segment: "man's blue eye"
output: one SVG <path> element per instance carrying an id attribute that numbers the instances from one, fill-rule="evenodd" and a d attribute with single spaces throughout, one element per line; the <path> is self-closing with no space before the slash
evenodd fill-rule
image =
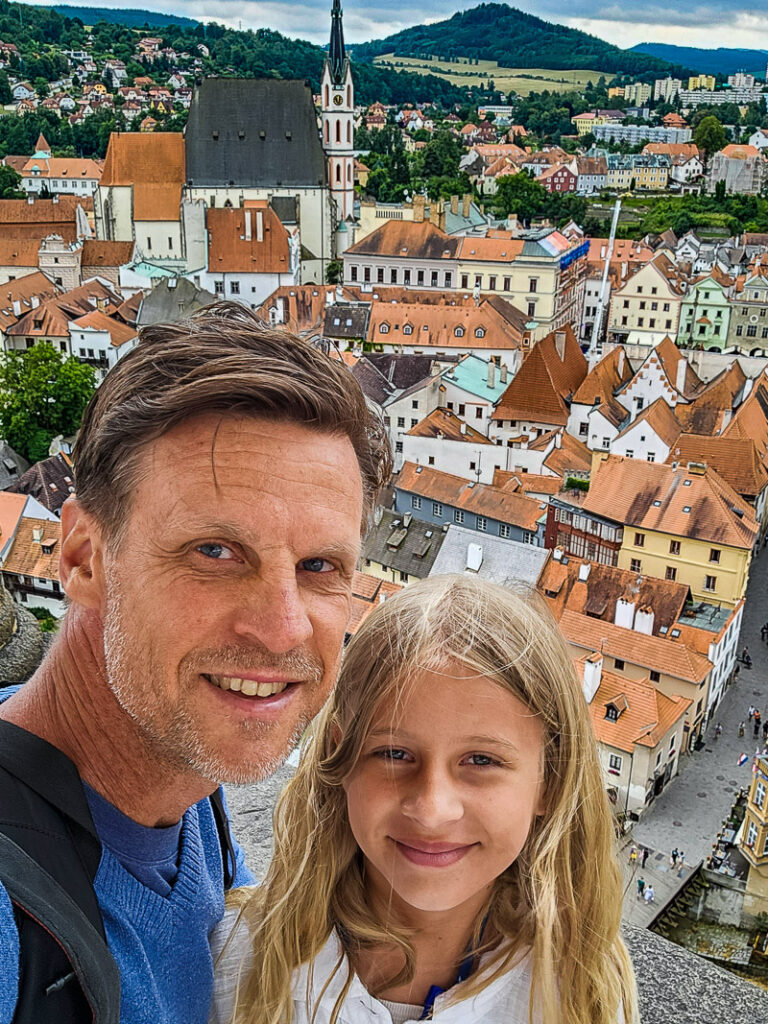
<path id="1" fill-rule="evenodd" d="M 325 571 L 329 571 L 334 567 L 324 559 L 320 558 L 311 558 L 302 561 L 301 565 L 304 570 L 311 573 L 320 573 Z"/>
<path id="2" fill-rule="evenodd" d="M 223 545 L 216 543 L 206 543 L 198 546 L 197 550 L 206 557 L 212 559 L 220 559 L 224 557 L 232 556 L 232 550 Z"/>

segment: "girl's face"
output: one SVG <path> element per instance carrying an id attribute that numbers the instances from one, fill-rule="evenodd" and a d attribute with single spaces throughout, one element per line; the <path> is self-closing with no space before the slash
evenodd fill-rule
<path id="1" fill-rule="evenodd" d="M 537 717 L 516 697 L 486 677 L 472 676 L 462 664 L 449 663 L 443 672 L 424 672 L 410 684 L 398 706 L 386 700 L 376 715 L 355 769 L 345 783 L 350 827 L 365 858 L 372 895 L 421 911 L 440 912 L 471 904 L 482 905 L 494 880 L 517 858 L 525 843 L 534 816 L 542 813 L 543 729 Z"/>

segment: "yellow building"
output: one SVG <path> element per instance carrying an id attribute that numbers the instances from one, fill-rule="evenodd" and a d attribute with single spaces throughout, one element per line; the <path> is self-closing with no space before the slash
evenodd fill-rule
<path id="1" fill-rule="evenodd" d="M 714 90 L 716 86 L 716 80 L 715 76 L 707 75 L 691 76 L 688 81 L 688 89 L 691 90 L 701 89 L 710 90 Z"/>
<path id="2" fill-rule="evenodd" d="M 575 327 L 579 324 L 583 302 L 589 243 L 579 239 L 571 241 L 558 231 L 548 230 L 537 240 L 516 238 L 507 232 L 489 232 L 487 237 L 464 237 L 459 240 L 458 257 L 458 285 L 460 290 L 499 293 L 539 326 L 533 336 L 538 340 L 558 327 L 570 323 Z"/>
<path id="3" fill-rule="evenodd" d="M 624 87 L 616 86 L 608 89 L 608 96 L 610 100 L 610 98 L 623 97 L 625 92 Z"/>
<path id="4" fill-rule="evenodd" d="M 664 252 L 659 252 L 619 288 L 614 290 L 611 296 L 609 312 L 609 333 L 625 342 L 652 345 L 660 344 L 666 336 L 676 337 L 679 324 L 681 304 L 686 286 L 675 265 Z"/>
<path id="5" fill-rule="evenodd" d="M 582 136 L 592 131 L 595 126 L 607 124 L 616 124 L 621 123 L 614 117 L 607 114 L 601 114 L 596 111 L 587 111 L 578 115 L 572 116 L 571 120 L 577 130 L 578 135 Z"/>
<path id="6" fill-rule="evenodd" d="M 640 154 L 633 159 L 633 176 L 636 188 L 647 190 L 662 191 L 667 189 L 669 181 L 670 161 L 668 157 L 663 157 L 650 154 Z"/>
<path id="7" fill-rule="evenodd" d="M 739 834 L 739 843 L 740 851 L 749 865 L 743 909 L 747 913 L 756 915 L 765 911 L 768 899 L 768 757 L 756 757 L 755 763 L 756 770 L 750 787 L 744 821 Z"/>
<path id="8" fill-rule="evenodd" d="M 745 594 L 753 547 L 760 531 L 753 509 L 711 468 L 699 463 L 662 465 L 619 456 L 601 456 L 584 505 L 584 511 L 625 525 L 618 563 L 620 568 L 682 583 L 689 587 L 694 601 L 707 601 L 732 609 Z"/>

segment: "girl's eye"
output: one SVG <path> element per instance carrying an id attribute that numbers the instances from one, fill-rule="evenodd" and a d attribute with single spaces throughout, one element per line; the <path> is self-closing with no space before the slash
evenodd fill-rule
<path id="1" fill-rule="evenodd" d="M 197 546 L 196 550 L 206 557 L 212 560 L 219 560 L 234 559 L 237 557 L 231 548 L 219 543 L 212 542 L 202 544 Z"/>
<path id="2" fill-rule="evenodd" d="M 496 759 L 484 754 L 470 754 L 465 760 L 471 764 L 472 766 L 483 767 L 497 766 L 500 762 Z"/>
<path id="3" fill-rule="evenodd" d="M 407 752 L 399 748 L 388 748 L 376 751 L 374 756 L 386 761 L 403 761 L 408 757 Z"/>

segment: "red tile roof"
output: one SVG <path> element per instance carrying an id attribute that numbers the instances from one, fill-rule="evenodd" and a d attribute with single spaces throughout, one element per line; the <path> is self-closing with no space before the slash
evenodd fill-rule
<path id="1" fill-rule="evenodd" d="M 568 404 L 587 376 L 588 365 L 570 325 L 565 325 L 536 344 L 531 350 L 505 392 L 493 414 L 493 421 L 512 420 L 530 421 L 563 426 L 567 423 L 569 412 Z"/>

